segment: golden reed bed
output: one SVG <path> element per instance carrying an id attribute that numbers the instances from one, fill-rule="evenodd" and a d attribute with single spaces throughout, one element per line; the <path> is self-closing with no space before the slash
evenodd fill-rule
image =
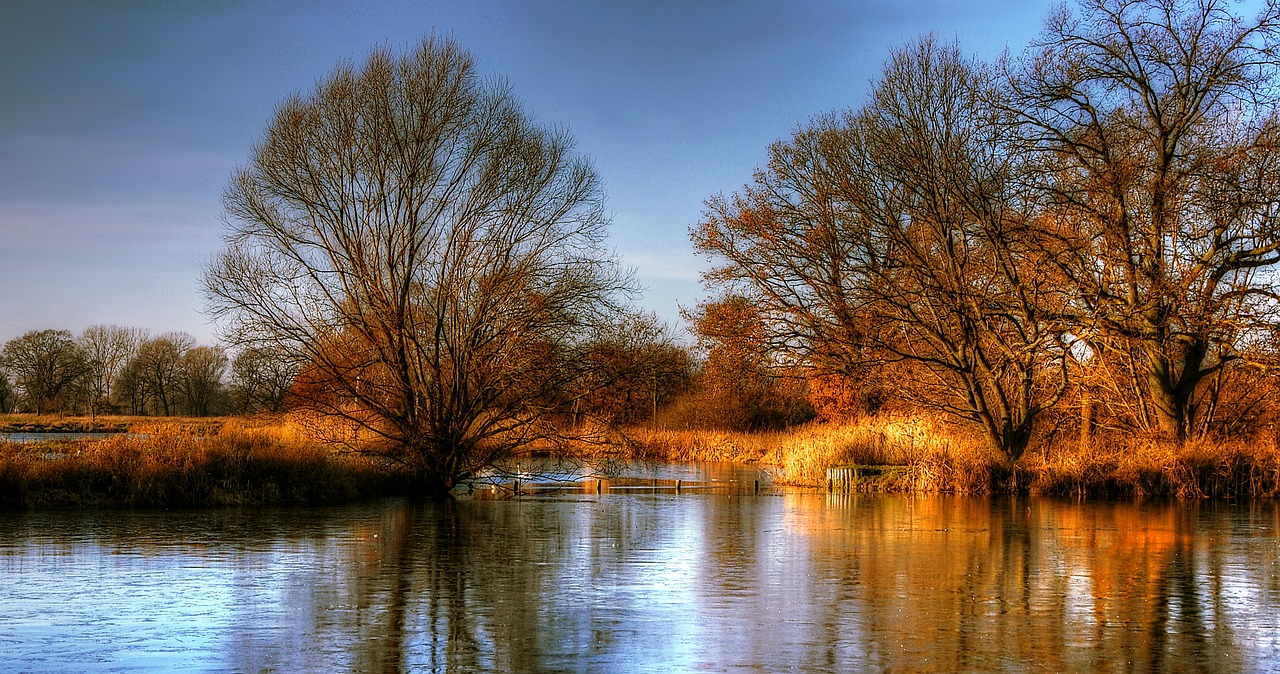
<path id="1" fill-rule="evenodd" d="M 758 433 L 640 428 L 626 429 L 622 445 L 584 445 L 581 455 L 609 452 L 615 457 L 656 461 L 724 461 L 766 466 L 780 484 L 820 488 L 828 486 L 828 469 L 844 466 L 897 466 L 894 470 L 864 471 L 873 475 L 855 484 L 857 489 L 900 492 L 980 494 L 1027 493 L 1074 497 L 1246 498 L 1280 496 L 1280 451 L 1275 442 L 1195 441 L 1181 446 L 1146 438 L 1097 438 L 1087 446 L 1065 442 L 1029 451 L 1020 462 L 1009 464 L 981 443 L 937 422 L 913 417 L 890 417 L 837 425 L 813 424 L 782 431 Z M 404 485 L 392 471 L 361 456 L 316 441 L 317 425 L 289 417 L 265 418 L 177 419 L 139 418 L 109 421 L 107 428 L 130 431 L 104 440 L 30 445 L 0 443 L 0 508 L 103 507 L 171 507 L 341 502 L 402 493 Z M 60 430 L 76 427 L 76 420 L 63 420 Z"/>

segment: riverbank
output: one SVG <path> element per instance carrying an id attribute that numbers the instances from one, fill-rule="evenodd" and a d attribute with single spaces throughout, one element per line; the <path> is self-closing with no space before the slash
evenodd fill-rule
<path id="1" fill-rule="evenodd" d="M 997 494 L 1032 494 L 1069 497 L 1124 498 L 1252 498 L 1280 496 L 1280 449 L 1275 442 L 1198 440 L 1182 445 L 1141 437 L 1099 437 L 1084 445 L 1073 439 L 1033 447 L 1020 461 L 1010 464 L 978 441 L 930 420 L 907 417 L 873 418 L 843 425 L 812 424 L 783 431 L 748 433 L 700 430 L 630 429 L 633 456 L 656 461 L 730 461 L 767 465 L 778 484 L 831 489 L 829 470 L 846 467 L 856 474 L 853 490 L 910 493 Z"/>
<path id="2" fill-rule="evenodd" d="M 177 507 L 339 503 L 365 499 L 399 491 L 396 475 L 359 456 L 331 452 L 318 444 L 282 438 L 269 429 L 238 426 L 207 432 L 214 427 L 207 422 L 146 426 L 130 425 L 125 434 L 100 440 L 30 444 L 0 443 L 0 508 L 23 509 L 105 507 Z M 143 437 L 134 434 L 151 431 Z"/>
<path id="3" fill-rule="evenodd" d="M 241 426 L 245 425 L 241 419 L 222 417 L 162 417 L 99 415 L 95 417 L 77 416 L 18 414 L 0 414 L 0 433 L 114 433 L 192 435 L 215 435 L 229 422 Z"/>
<path id="4" fill-rule="evenodd" d="M 1152 439 L 1098 437 L 1084 447 L 1078 442 L 1041 443 L 1012 465 L 978 443 L 937 422 L 914 417 L 885 417 L 838 425 L 813 424 L 782 431 L 762 433 L 628 428 L 620 446 L 594 444 L 582 450 L 591 457 L 680 463 L 716 461 L 758 465 L 772 474 L 775 484 L 809 488 L 903 493 L 1032 494 L 1078 498 L 1268 498 L 1280 496 L 1280 451 L 1276 442 L 1198 441 L 1181 446 Z M 13 432 L 119 432 L 120 436 L 90 441 L 0 445 L 0 508 L 159 507 L 338 503 L 403 493 L 403 481 L 391 470 L 354 453 L 333 451 L 309 437 L 313 428 L 281 418 L 202 418 L 101 417 L 97 420 L 20 417 L 0 417 L 0 427 Z"/>
<path id="5" fill-rule="evenodd" d="M 86 417 L 62 417 L 51 415 L 5 414 L 0 416 L 0 433 L 119 433 L 128 432 L 133 419 L 126 417 L 100 417 L 93 419 Z"/>

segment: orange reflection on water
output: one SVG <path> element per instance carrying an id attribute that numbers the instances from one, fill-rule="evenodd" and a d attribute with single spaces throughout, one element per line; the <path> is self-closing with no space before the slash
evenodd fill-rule
<path id="1" fill-rule="evenodd" d="M 255 671 L 712 671 L 1246 671 L 1280 669 L 1280 575 L 1277 504 L 1226 505 L 1073 503 L 1036 499 L 931 498 L 779 492 L 755 494 L 753 490 L 713 494 L 556 494 L 507 500 L 369 504 L 347 508 L 238 510 L 188 513 L 35 514 L 0 517 L 0 670 L 71 670 L 89 659 L 120 669 L 143 661 L 154 668 Z"/>
<path id="2" fill-rule="evenodd" d="M 1263 579 L 1250 575 L 1247 566 L 1231 561 L 1220 537 L 1228 534 L 1205 524 L 1206 506 L 1179 504 L 1066 503 L 1038 499 L 926 498 L 796 494 L 788 502 L 788 526 L 803 534 L 811 547 L 815 576 L 844 573 L 844 592 L 827 598 L 827 614 L 862 616 L 863 632 L 884 637 L 871 640 L 871 660 L 926 669 L 987 669 L 1012 660 L 1060 670 L 1152 668 L 1236 669 L 1252 643 L 1242 643 L 1241 635 L 1257 632 L 1256 611 L 1275 623 L 1275 594 L 1252 593 L 1244 598 L 1223 591 L 1226 587 L 1246 588 Z M 826 507 L 815 507 L 814 498 L 822 498 Z"/>

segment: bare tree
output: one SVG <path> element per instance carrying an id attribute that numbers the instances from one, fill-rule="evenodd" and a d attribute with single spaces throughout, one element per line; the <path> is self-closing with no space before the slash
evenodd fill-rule
<path id="1" fill-rule="evenodd" d="M 27 406 L 38 414 L 48 411 L 62 411 L 72 404 L 75 387 L 87 370 L 83 356 L 69 332 L 64 330 L 45 330 L 29 332 L 6 343 L 1 355 L 5 364 L 14 377 L 18 389 Z"/>
<path id="2" fill-rule="evenodd" d="M 693 362 L 689 352 L 678 344 L 670 329 L 654 314 L 631 314 L 624 317 L 613 329 L 598 335 L 585 349 L 584 379 L 567 392 L 572 398 L 576 418 L 584 414 L 597 419 L 622 424 L 656 420 L 658 409 L 688 389 L 693 372 Z"/>
<path id="3" fill-rule="evenodd" d="M 207 270 L 204 281 L 211 313 L 223 322 L 225 340 L 239 348 L 278 348 L 306 366 L 299 402 L 357 425 L 382 442 L 370 447 L 407 466 L 423 491 L 440 494 L 502 456 L 559 432 L 550 422 L 565 389 L 580 378 L 580 350 L 595 329 L 614 321 L 620 295 L 630 287 L 603 243 L 607 223 L 599 178 L 587 161 L 573 156 L 569 134 L 537 127 L 523 113 L 505 83 L 480 78 L 470 54 L 449 40 L 431 38 L 402 58 L 377 49 L 361 67 L 342 66 L 308 95 L 284 101 L 247 167 L 236 173 L 224 196 L 229 225 L 225 250 Z"/>
<path id="4" fill-rule="evenodd" d="M 12 385 L 10 382 L 8 372 L 4 369 L 0 367 L 0 413 L 8 413 L 14 409 L 15 397 Z"/>
<path id="5" fill-rule="evenodd" d="M 297 375 L 297 364 L 287 355 L 277 351 L 260 348 L 248 348 L 240 351 L 231 362 L 230 386 L 234 404 L 243 412 L 280 412 L 284 407 L 286 397 Z"/>
<path id="6" fill-rule="evenodd" d="M 171 332 L 142 342 L 134 359 L 126 367 L 126 372 L 138 388 L 146 407 L 153 414 L 168 416 L 179 413 L 184 374 L 183 361 L 185 354 L 196 345 L 194 338 L 184 332 Z"/>
<path id="7" fill-rule="evenodd" d="M 1045 230 L 1052 254 L 1071 284 L 1078 333 L 1111 362 L 1131 361 L 1138 406 L 1136 423 L 1180 440 L 1196 432 L 1203 381 L 1239 360 L 1246 344 L 1270 318 L 1277 297 L 1269 281 L 1280 254 L 1280 136 L 1275 105 L 1280 6 L 1269 1 L 1251 22 L 1234 17 L 1226 0 L 1082 0 L 1078 15 L 1064 8 L 1050 17 L 1044 37 L 1010 78 L 1016 96 L 1009 110 L 1018 116 L 1043 169 L 1039 187 L 1054 198 Z"/>
<path id="8" fill-rule="evenodd" d="M 942 45 L 930 36 L 893 53 L 868 105 L 860 111 L 824 117 L 773 149 L 769 169 L 731 200 L 712 199 L 708 218 L 693 235 L 697 247 L 726 263 L 707 278 L 742 288 L 766 313 L 778 349 L 802 352 L 812 366 L 850 373 L 871 359 L 911 363 L 917 376 L 901 389 L 918 401 L 976 425 L 1001 454 L 1016 460 L 1026 448 L 1037 416 L 1058 400 L 1065 391 L 1068 359 L 1050 309 L 1056 297 L 1037 250 L 1027 243 L 1035 199 L 1020 188 L 1020 161 L 1005 131 L 986 68 L 964 58 L 956 45 Z"/>
<path id="9" fill-rule="evenodd" d="M 228 362 L 226 354 L 220 346 L 196 346 L 185 351 L 181 358 L 181 372 L 178 387 L 184 399 L 186 412 L 193 416 L 209 416 L 225 392 L 223 381 Z"/>
<path id="10" fill-rule="evenodd" d="M 99 407 L 110 402 L 112 395 L 112 386 L 126 363 L 135 356 L 140 344 L 145 338 L 145 332 L 137 328 L 123 327 L 116 325 L 94 325 L 85 329 L 77 341 L 84 356 L 89 370 L 86 377 L 86 386 L 92 413 L 96 413 Z"/>
<path id="11" fill-rule="evenodd" d="M 136 355 L 125 363 L 117 377 L 113 386 L 112 403 L 120 409 L 127 410 L 130 415 L 145 415 L 147 411 L 147 389 L 144 378 L 143 365 Z"/>

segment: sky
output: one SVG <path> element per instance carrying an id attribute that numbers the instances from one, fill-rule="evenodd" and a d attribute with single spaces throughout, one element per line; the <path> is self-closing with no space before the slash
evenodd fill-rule
<path id="1" fill-rule="evenodd" d="M 613 246 L 645 290 L 638 306 L 678 325 L 680 307 L 694 307 L 706 294 L 697 274 L 707 266 L 687 238 L 710 196 L 737 191 L 767 159 L 768 147 L 821 113 L 861 106 L 891 49 L 930 31 L 981 58 L 1020 53 L 1037 36 L 1054 2 L 1047 0 L 538 0 L 335 2 L 320 0 L 6 0 L 0 3 L 0 344 L 31 330 L 65 329 L 77 334 L 89 325 L 114 323 L 160 333 L 185 330 L 203 344 L 215 343 L 218 328 L 206 317 L 198 279 L 221 245 L 223 189 L 233 170 L 247 161 L 278 103 L 294 92 L 307 93 L 342 61 L 361 62 L 376 45 L 404 52 L 431 34 L 451 36 L 476 56 L 481 72 L 507 79 L 529 114 L 544 126 L 566 127 L 604 180 Z"/>

